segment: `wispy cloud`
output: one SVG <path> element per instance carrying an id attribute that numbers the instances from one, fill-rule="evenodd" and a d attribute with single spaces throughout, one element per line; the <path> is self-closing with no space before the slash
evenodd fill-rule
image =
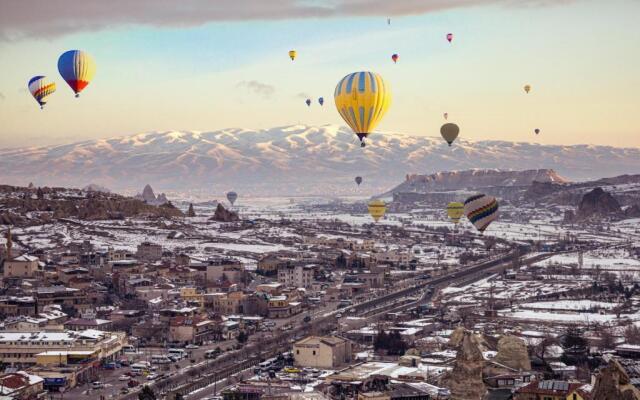
<path id="1" fill-rule="evenodd" d="M 275 92 L 274 86 L 254 80 L 249 81 L 242 81 L 237 84 L 236 87 L 245 89 L 250 92 L 260 96 L 264 98 L 268 98 L 272 96 Z"/>
<path id="2" fill-rule="evenodd" d="M 0 100 L 4 100 L 6 99 L 5 95 L 1 92 L 0 93 Z"/>
<path id="3" fill-rule="evenodd" d="M 307 99 L 312 97 L 308 94 L 304 92 L 300 92 L 295 95 L 295 98 L 302 99 Z"/>
<path id="4" fill-rule="evenodd" d="M 114 26 L 143 25 L 162 27 L 182 27 L 195 26 L 215 21 L 268 20 L 299 18 L 320 18 L 350 16 L 382 16 L 386 17 L 423 14 L 447 9 L 490 4 L 537 6 L 563 3 L 571 0 L 214 0 L 134 0 L 81 0 L 9 0 L 2 2 L 2 11 L 0 15 L 0 40 L 8 40 L 35 37 L 48 37 L 83 31 L 99 30 Z"/>

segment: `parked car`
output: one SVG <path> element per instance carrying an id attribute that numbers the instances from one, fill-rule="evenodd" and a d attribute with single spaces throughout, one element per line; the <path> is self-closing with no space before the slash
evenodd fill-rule
<path id="1" fill-rule="evenodd" d="M 154 373 L 150 373 L 152 374 L 147 375 L 147 380 L 153 380 L 158 378 L 158 375 Z"/>
<path id="2" fill-rule="evenodd" d="M 129 375 L 122 375 L 118 378 L 120 382 L 121 381 L 127 381 L 131 378 L 130 377 Z"/>
<path id="3" fill-rule="evenodd" d="M 104 384 L 102 382 L 98 381 L 93 381 L 91 385 L 92 389 L 100 389 L 104 387 Z"/>
<path id="4" fill-rule="evenodd" d="M 187 349 L 199 349 L 200 346 L 199 346 L 195 344 L 189 344 L 184 347 Z"/>

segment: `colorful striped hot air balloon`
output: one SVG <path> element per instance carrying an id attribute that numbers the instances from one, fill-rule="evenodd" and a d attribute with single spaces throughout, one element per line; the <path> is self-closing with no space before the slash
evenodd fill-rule
<path id="1" fill-rule="evenodd" d="M 28 88 L 30 92 L 39 104 L 42 110 L 47 102 L 47 97 L 56 91 L 56 86 L 55 82 L 51 82 L 44 76 L 34 76 L 28 83 Z"/>
<path id="2" fill-rule="evenodd" d="M 464 214 L 464 204 L 459 202 L 450 202 L 447 206 L 447 214 L 454 224 L 458 224 L 461 218 Z"/>
<path id="3" fill-rule="evenodd" d="M 477 194 L 466 199 L 464 203 L 464 212 L 468 219 L 476 228 L 476 229 L 482 233 L 488 227 L 490 223 L 497 219 L 498 215 L 498 205 L 497 201 L 494 197 L 483 194 Z"/>
<path id="4" fill-rule="evenodd" d="M 58 61 L 58 69 L 60 74 L 75 93 L 75 97 L 79 97 L 79 93 L 90 83 L 94 76 L 96 67 L 93 58 L 86 52 L 79 50 L 71 50 L 62 54 Z"/>
<path id="5" fill-rule="evenodd" d="M 391 102 L 391 95 L 388 87 L 380 75 L 372 72 L 356 72 L 348 75 L 341 79 L 337 85 L 334 95 L 335 103 L 338 111 L 347 124 L 351 127 L 361 141 L 361 146 L 364 147 L 364 140 L 380 121 L 389 107 Z"/>
<path id="6" fill-rule="evenodd" d="M 368 203 L 368 211 L 376 223 L 377 222 L 385 215 L 386 211 L 386 207 L 385 203 L 381 200 L 376 199 Z"/>

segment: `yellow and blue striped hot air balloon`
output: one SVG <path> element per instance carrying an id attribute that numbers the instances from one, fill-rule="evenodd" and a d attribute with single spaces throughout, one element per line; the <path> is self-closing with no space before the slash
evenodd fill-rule
<path id="1" fill-rule="evenodd" d="M 386 212 L 386 206 L 384 202 L 384 201 L 377 199 L 368 203 L 368 211 L 370 215 L 371 215 L 375 222 L 378 222 L 380 218 L 384 217 L 384 216 Z"/>
<path id="2" fill-rule="evenodd" d="M 376 73 L 363 71 L 349 74 L 340 80 L 336 87 L 334 95 L 335 103 L 338 111 L 347 124 L 351 127 L 361 141 L 361 146 L 364 147 L 364 140 L 380 121 L 386 112 L 390 105 L 391 99 L 389 88 L 380 75 Z"/>
<path id="3" fill-rule="evenodd" d="M 47 97 L 56 91 L 56 86 L 55 82 L 50 81 L 44 76 L 34 76 L 28 83 L 28 88 L 30 92 L 39 104 L 42 110 L 47 102 Z"/>
<path id="4" fill-rule="evenodd" d="M 71 50 L 64 53 L 59 57 L 58 64 L 59 73 L 75 93 L 75 97 L 79 97 L 79 93 L 88 85 L 94 76 L 96 67 L 93 58 L 86 52 L 79 50 Z"/>

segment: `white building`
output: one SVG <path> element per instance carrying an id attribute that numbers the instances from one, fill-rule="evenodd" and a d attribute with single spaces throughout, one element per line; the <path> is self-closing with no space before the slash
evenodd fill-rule
<path id="1" fill-rule="evenodd" d="M 288 287 L 303 288 L 307 289 L 312 287 L 314 278 L 315 266 L 311 265 L 283 265 L 278 268 L 278 282 Z"/>

